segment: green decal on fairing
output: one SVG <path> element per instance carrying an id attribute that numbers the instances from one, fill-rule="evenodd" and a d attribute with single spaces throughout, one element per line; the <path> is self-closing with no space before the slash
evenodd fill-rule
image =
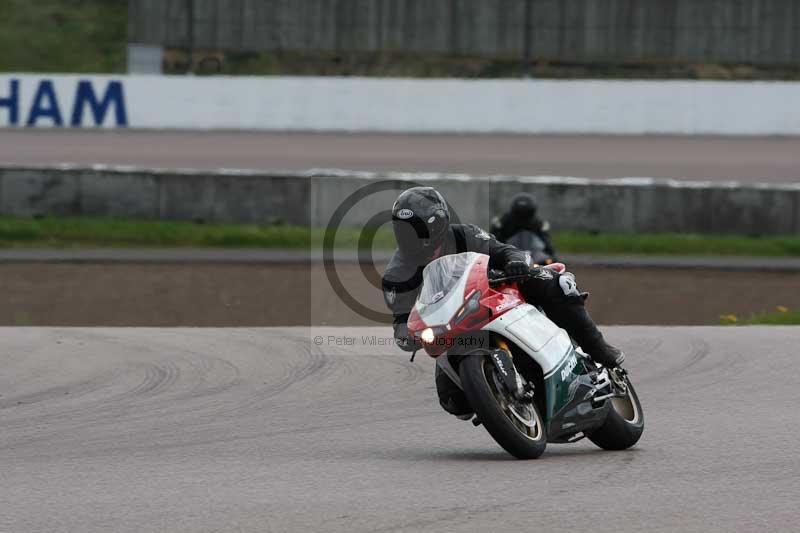
<path id="1" fill-rule="evenodd" d="M 570 347 L 565 358 L 557 367 L 546 376 L 544 380 L 547 400 L 547 419 L 551 420 L 554 414 L 558 412 L 568 403 L 571 398 L 570 385 L 579 375 L 586 373 L 586 368 L 584 365 L 584 358 L 578 355 L 574 348 Z"/>

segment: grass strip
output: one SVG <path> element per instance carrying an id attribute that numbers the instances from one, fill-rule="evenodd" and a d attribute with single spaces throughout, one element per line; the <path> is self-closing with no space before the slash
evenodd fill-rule
<path id="1" fill-rule="evenodd" d="M 4 72 L 56 72 L 99 73 L 124 72 L 126 65 L 127 24 L 128 6 L 127 0 L 0 0 L 0 69 Z"/>
<path id="2" fill-rule="evenodd" d="M 777 306 L 774 311 L 758 313 L 752 315 L 748 317 L 743 318 L 733 314 L 728 314 L 720 316 L 720 323 L 724 325 L 800 325 L 800 309 L 791 310 L 784 306 Z"/>
<path id="3" fill-rule="evenodd" d="M 40 218 L 0 217 L 0 248 L 94 248 L 117 247 L 201 247 L 224 248 L 317 249 L 322 247 L 325 229 L 286 225 L 227 224 L 102 218 L 94 217 L 48 217 Z M 553 235 L 558 251 L 563 254 L 576 253 L 611 255 L 663 255 L 800 257 L 800 236 L 744 236 L 676 234 L 606 234 L 571 232 L 560 232 Z M 374 230 L 374 239 L 368 238 L 373 232 L 358 228 L 343 227 L 336 232 L 335 247 L 342 249 L 366 248 L 370 245 L 376 249 L 390 250 L 395 246 L 390 228 L 384 227 Z"/>

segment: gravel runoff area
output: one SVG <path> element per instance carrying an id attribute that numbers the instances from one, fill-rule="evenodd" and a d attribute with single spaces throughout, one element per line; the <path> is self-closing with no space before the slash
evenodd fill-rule
<path id="1" fill-rule="evenodd" d="M 0 325 L 75 326 L 257 326 L 316 325 L 373 325 L 382 323 L 351 310 L 340 295 L 334 292 L 322 266 L 299 254 L 284 256 L 282 261 L 271 261 L 265 252 L 212 250 L 132 251 L 11 251 L 0 253 Z M 717 325 L 721 315 L 747 316 L 782 306 L 792 309 L 800 307 L 800 279 L 797 260 L 707 259 L 693 263 L 685 258 L 649 258 L 638 264 L 631 258 L 582 258 L 569 263 L 582 289 L 591 292 L 587 307 L 600 324 Z M 377 278 L 382 265 L 366 273 L 347 256 L 335 269 L 348 295 L 371 310 L 386 313 Z"/>

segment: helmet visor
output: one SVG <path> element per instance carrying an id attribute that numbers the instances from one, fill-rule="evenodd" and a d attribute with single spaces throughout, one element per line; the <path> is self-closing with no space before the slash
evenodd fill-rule
<path id="1" fill-rule="evenodd" d="M 432 256 L 443 242 L 449 226 L 446 213 L 440 210 L 425 219 L 417 216 L 407 219 L 393 219 L 392 223 L 395 237 L 400 250 L 407 254 L 416 255 Z"/>

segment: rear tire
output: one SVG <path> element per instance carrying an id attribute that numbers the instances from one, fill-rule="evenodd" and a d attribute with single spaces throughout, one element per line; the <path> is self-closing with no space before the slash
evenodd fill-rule
<path id="1" fill-rule="evenodd" d="M 546 447 L 546 429 L 535 403 L 525 404 L 534 422 L 534 427 L 525 426 L 518 418 L 514 418 L 508 392 L 497 386 L 497 381 L 494 377 L 496 369 L 488 357 L 482 354 L 471 354 L 460 361 L 459 373 L 466 397 L 481 422 L 497 443 L 513 456 L 520 459 L 536 459 L 543 453 Z"/>
<path id="2" fill-rule="evenodd" d="M 591 441 L 599 447 L 606 450 L 623 450 L 631 447 L 637 443 L 643 433 L 644 425 L 644 417 L 642 408 L 634 388 L 626 376 L 625 381 L 628 393 L 626 397 L 607 400 L 611 403 L 611 408 L 603 425 L 588 436 Z"/>

